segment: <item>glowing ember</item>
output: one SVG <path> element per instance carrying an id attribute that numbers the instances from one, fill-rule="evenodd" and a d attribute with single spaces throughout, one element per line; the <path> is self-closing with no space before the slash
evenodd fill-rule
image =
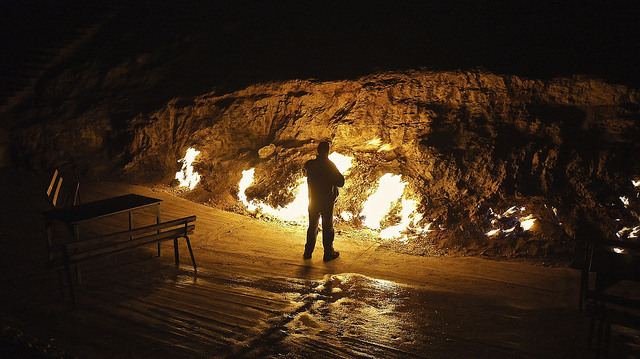
<path id="1" fill-rule="evenodd" d="M 194 159 L 201 153 L 193 148 L 188 148 L 184 158 L 179 160 L 178 162 L 182 162 L 182 167 L 180 171 L 175 173 L 175 177 L 179 182 L 180 187 L 188 187 L 191 191 L 200 182 L 201 177 L 198 173 L 194 171 L 193 165 Z"/>
<path id="2" fill-rule="evenodd" d="M 626 209 L 629 206 L 630 202 L 629 203 L 629 198 L 625 196 L 620 196 L 619 198 L 623 204 Z"/>
<path id="3" fill-rule="evenodd" d="M 613 251 L 618 254 L 622 254 L 626 251 L 623 248 L 615 247 L 614 246 Z"/>
<path id="4" fill-rule="evenodd" d="M 398 201 L 402 197 L 406 184 L 402 180 L 400 175 L 395 175 L 388 173 L 379 178 L 378 186 L 372 195 L 367 198 L 363 205 L 363 208 L 360 215 L 364 217 L 363 223 L 367 227 L 375 230 L 380 229 L 381 222 L 389 212 L 394 202 Z"/>
<path id="5" fill-rule="evenodd" d="M 634 187 L 640 187 L 640 179 L 638 180 L 631 180 L 632 183 Z"/>

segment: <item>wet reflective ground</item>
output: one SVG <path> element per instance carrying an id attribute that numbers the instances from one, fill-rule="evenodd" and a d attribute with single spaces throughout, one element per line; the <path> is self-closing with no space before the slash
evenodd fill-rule
<path id="1" fill-rule="evenodd" d="M 79 357 L 328 357 L 428 357 L 432 358 L 469 357 L 503 358 L 524 357 L 581 357 L 583 335 L 580 319 L 570 310 L 532 310 L 509 306 L 470 294 L 439 292 L 351 273 L 327 275 L 319 280 L 241 275 L 206 268 L 196 277 L 185 268 L 177 271 L 167 259 L 136 259 L 114 271 L 85 268 L 85 283 L 79 293 L 79 306 L 74 310 L 59 300 L 55 288 L 43 282 L 43 287 L 32 289 L 30 304 L 16 308 L 11 318 L 39 338 L 52 338 L 58 346 Z"/>
<path id="2" fill-rule="evenodd" d="M 166 244 L 161 258 L 154 257 L 152 247 L 82 265 L 83 284 L 78 290 L 78 306 L 73 310 L 68 299 L 62 300 L 57 274 L 44 268 L 45 256 L 41 228 L 32 224 L 40 220 L 39 213 L 28 206 L 11 208 L 20 216 L 0 218 L 5 240 L 0 256 L 0 319 L 2 324 L 17 328 L 39 341 L 77 357 L 98 358 L 233 358 L 272 357 L 276 358 L 409 357 L 446 358 L 586 358 L 587 322 L 577 310 L 577 276 L 572 270 L 471 258 L 435 258 L 401 255 L 339 237 L 336 243 L 343 255 L 335 262 L 323 263 L 317 254 L 311 261 L 302 261 L 304 230 L 289 229 L 202 206 L 140 187 L 110 184 L 93 191 L 96 197 L 132 192 L 163 198 L 162 216 L 168 219 L 195 213 L 198 217 L 192 242 L 200 270 L 195 277 L 185 248 L 181 247 L 182 267 L 174 267 L 171 246 Z M 638 340 L 637 333 L 625 333 L 624 340 L 614 331 L 611 358 L 635 354 L 624 345 Z M 83 231 L 118 230 L 127 218 L 113 218 L 95 227 Z M 135 216 L 137 225 L 144 224 L 144 213 Z M 16 197 L 27 198 L 30 192 L 16 192 Z"/>
<path id="3" fill-rule="evenodd" d="M 242 353 L 252 356 L 267 356 L 368 357 L 491 357 L 538 357 L 541 353 L 551 354 L 546 357 L 574 357 L 580 353 L 576 351 L 576 334 L 580 324 L 571 313 L 553 312 L 544 313 L 515 308 L 507 308 L 476 297 L 435 292 L 351 273 L 325 276 L 321 281 L 306 282 L 294 299 L 296 310 L 286 314 L 276 326 L 251 342 L 248 348 L 243 348 Z"/>

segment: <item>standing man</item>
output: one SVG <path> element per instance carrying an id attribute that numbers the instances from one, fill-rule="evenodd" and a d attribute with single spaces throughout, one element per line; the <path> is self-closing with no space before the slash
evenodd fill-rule
<path id="1" fill-rule="evenodd" d="M 330 144 L 325 141 L 319 143 L 317 150 L 317 158 L 306 162 L 304 167 L 307 177 L 309 197 L 309 226 L 307 232 L 307 237 L 303 259 L 310 259 L 314 250 L 318 229 L 318 225 L 319 217 L 322 216 L 322 231 L 324 254 L 323 260 L 326 262 L 338 258 L 339 252 L 333 249 L 334 232 L 333 225 L 333 208 L 338 195 L 338 188 L 344 185 L 344 178 L 335 165 L 328 157 Z"/>

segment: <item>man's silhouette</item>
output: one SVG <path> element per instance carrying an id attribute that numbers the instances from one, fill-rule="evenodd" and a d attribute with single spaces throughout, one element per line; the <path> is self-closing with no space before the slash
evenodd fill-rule
<path id="1" fill-rule="evenodd" d="M 318 154 L 316 158 L 305 163 L 304 167 L 307 177 L 309 197 L 309 226 L 307 232 L 307 238 L 304 255 L 304 259 L 310 259 L 315 246 L 318 229 L 318 225 L 319 217 L 322 216 L 322 231 L 324 254 L 323 261 L 329 261 L 338 257 L 340 253 L 333 249 L 334 232 L 333 225 L 333 207 L 338 195 L 338 187 L 344 186 L 344 178 L 335 165 L 328 157 L 329 151 L 329 142 L 321 142 L 318 146 L 317 150 Z"/>

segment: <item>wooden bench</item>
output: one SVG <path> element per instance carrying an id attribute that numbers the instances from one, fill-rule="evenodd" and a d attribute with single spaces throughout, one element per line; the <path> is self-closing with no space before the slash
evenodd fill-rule
<path id="1" fill-rule="evenodd" d="M 143 246 L 173 240 L 174 246 L 175 265 L 179 267 L 179 253 L 177 243 L 178 238 L 184 238 L 188 248 L 194 270 L 197 274 L 197 267 L 189 237 L 196 227 L 193 223 L 196 219 L 196 215 L 182 218 L 138 228 L 99 236 L 83 240 L 70 242 L 50 247 L 49 267 L 53 269 L 64 270 L 66 277 L 72 301 L 75 305 L 75 295 L 71 271 L 80 263 L 93 260 L 97 258 L 126 251 Z"/>

